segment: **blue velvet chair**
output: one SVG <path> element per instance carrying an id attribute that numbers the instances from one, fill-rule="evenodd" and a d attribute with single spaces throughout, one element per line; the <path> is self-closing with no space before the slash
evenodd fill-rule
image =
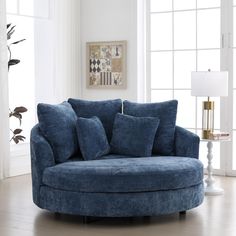
<path id="1" fill-rule="evenodd" d="M 203 164 L 198 160 L 199 144 L 199 137 L 186 129 L 176 126 L 169 122 L 168 127 L 173 130 L 173 135 L 169 135 L 169 143 L 157 141 L 157 148 L 163 153 L 159 153 L 153 150 L 151 156 L 141 157 L 110 153 L 92 160 L 84 160 L 78 148 L 79 143 L 75 140 L 70 148 L 67 140 L 76 139 L 75 130 L 76 117 L 71 112 L 69 104 L 57 107 L 52 107 L 46 112 L 47 105 L 38 106 L 39 122 L 31 131 L 31 155 L 32 173 L 33 201 L 38 207 L 54 212 L 86 216 L 109 217 L 151 216 L 179 212 L 184 212 L 201 204 L 204 198 L 203 181 Z M 103 124 L 110 143 L 112 137 L 112 127 L 116 113 L 121 112 L 122 106 L 121 100 L 98 102 L 85 102 L 81 100 L 69 100 L 73 111 L 79 116 L 85 117 L 98 116 L 102 122 L 112 122 L 112 124 Z M 135 113 L 136 104 L 130 104 L 124 108 L 124 112 L 140 117 L 142 114 Z M 60 119 L 68 125 L 59 124 L 61 128 L 57 131 L 61 140 L 49 129 L 55 129 L 53 119 L 58 126 Z M 47 127 L 44 122 L 50 112 L 51 125 Z M 163 122 L 161 133 L 157 133 L 155 138 L 161 135 L 165 135 Z M 89 110 L 89 114 L 83 111 L 82 106 Z M 65 133 L 62 129 L 67 129 L 67 136 L 61 137 Z M 66 112 L 68 117 L 67 121 L 62 114 Z M 163 145 L 171 145 L 165 151 Z M 70 149 L 70 156 L 67 151 L 61 148 Z M 176 101 L 170 104 L 177 106 Z M 58 155 L 58 148 L 62 149 Z M 135 110 L 130 109 L 135 105 Z"/>

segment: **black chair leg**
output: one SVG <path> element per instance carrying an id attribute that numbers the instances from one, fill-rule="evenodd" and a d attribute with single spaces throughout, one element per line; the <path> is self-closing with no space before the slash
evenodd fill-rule
<path id="1" fill-rule="evenodd" d="M 90 220 L 88 216 L 83 216 L 83 224 L 87 224 L 91 221 Z"/>
<path id="2" fill-rule="evenodd" d="M 186 215 L 186 211 L 180 211 L 179 214 L 182 215 Z"/>
<path id="3" fill-rule="evenodd" d="M 55 211 L 54 215 L 56 219 L 59 219 L 61 215 L 60 213 L 56 212 Z"/>

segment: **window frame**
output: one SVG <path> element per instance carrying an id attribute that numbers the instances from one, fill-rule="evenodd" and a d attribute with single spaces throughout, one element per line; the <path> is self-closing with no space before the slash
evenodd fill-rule
<path id="1" fill-rule="evenodd" d="M 233 170 L 233 142 L 236 142 L 233 138 L 233 130 L 236 134 L 236 127 L 233 127 L 233 92 L 234 90 L 236 95 L 236 87 L 233 89 L 233 51 L 234 49 L 236 54 L 236 44 L 233 48 L 233 25 L 234 21 L 233 10 L 233 0 L 221 0 L 220 13 L 220 46 L 217 50 L 219 49 L 220 57 L 220 70 L 227 70 L 229 73 L 229 92 L 228 97 L 220 98 L 220 130 L 228 131 L 232 134 L 230 142 L 220 142 L 220 169 L 214 169 L 215 174 L 232 176 L 236 176 L 236 170 Z M 146 102 L 152 102 L 151 96 L 152 90 L 172 90 L 172 98 L 174 98 L 174 91 L 177 90 L 174 86 L 169 89 L 153 89 L 151 85 L 151 53 L 156 51 L 151 49 L 151 15 L 159 12 L 151 13 L 150 10 L 150 0 L 146 0 L 146 67 Z M 201 130 L 195 123 L 195 127 L 191 129 L 193 127 L 184 127 L 189 128 L 194 132 L 199 134 Z M 206 9 L 219 9 L 219 7 L 210 7 Z M 196 111 L 196 115 L 195 120 L 197 124 L 197 120 L 198 111 Z M 175 50 L 173 46 L 171 50 L 168 51 L 182 51 L 180 50 Z M 174 73 L 173 71 L 172 79 L 174 84 Z M 208 48 L 205 50 L 214 50 L 214 48 Z M 197 107 L 197 97 L 195 101 L 196 109 Z M 236 10 L 236 1 L 234 1 L 234 6 Z M 203 50 L 196 47 L 196 51 Z M 173 4 L 174 0 L 172 0 L 172 13 L 173 9 Z M 177 10 L 179 12 L 186 10 Z M 206 159 L 207 151 L 204 158 Z M 174 31 L 173 26 L 171 31 Z M 175 63 L 172 63 L 173 68 Z M 172 16 L 172 22 L 174 20 Z M 202 8 L 198 10 L 203 10 Z M 174 22 L 172 23 L 174 26 Z M 196 64 L 198 63 L 196 60 Z M 196 3 L 197 6 L 197 0 Z M 213 149 L 214 152 L 214 146 Z"/>

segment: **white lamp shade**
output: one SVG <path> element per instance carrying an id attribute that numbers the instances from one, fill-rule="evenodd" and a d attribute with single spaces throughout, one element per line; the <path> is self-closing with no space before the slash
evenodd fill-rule
<path id="1" fill-rule="evenodd" d="M 218 72 L 214 71 L 208 71 L 206 72 L 192 72 L 191 75 L 191 95 L 194 96 L 214 97 L 223 96 L 228 96 L 228 72 L 226 71 L 222 71 Z"/>

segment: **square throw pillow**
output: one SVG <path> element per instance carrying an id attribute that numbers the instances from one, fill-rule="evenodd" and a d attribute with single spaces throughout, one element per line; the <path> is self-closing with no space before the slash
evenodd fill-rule
<path id="1" fill-rule="evenodd" d="M 70 158 L 71 156 L 79 151 L 78 140 L 77 142 L 76 125 L 77 117 L 74 111 L 71 106 L 68 102 L 64 102 L 57 105 L 44 104 L 42 103 L 38 104 L 37 109 L 39 123 L 39 127 L 45 137 L 51 145 L 53 150 L 56 162 L 63 162 Z"/>
<path id="2" fill-rule="evenodd" d="M 159 124 L 159 119 L 151 117 L 135 117 L 118 113 L 115 118 L 112 136 L 111 143 L 110 142 L 111 151 L 116 154 L 129 155 L 138 157 L 142 157 L 151 156 L 152 152 L 154 138 Z"/>
<path id="3" fill-rule="evenodd" d="M 110 100 L 100 101 L 90 101 L 78 99 L 74 99 L 70 98 L 68 101 L 72 106 L 78 117 L 90 118 L 94 116 L 97 116 L 101 121 L 105 130 L 109 142 L 110 142 L 112 134 L 112 130 L 115 117 L 116 114 L 121 112 L 122 110 L 122 103 L 121 99 Z"/>
<path id="4" fill-rule="evenodd" d="M 169 155 L 173 154 L 175 129 L 177 109 L 178 102 L 175 99 L 170 101 L 163 102 L 157 103 L 147 103 L 143 104 L 126 101 L 123 102 L 123 113 L 129 115 L 139 117 L 156 117 L 160 119 L 160 123 L 154 140 L 153 151 L 154 154 L 165 155 Z"/>
<path id="5" fill-rule="evenodd" d="M 103 125 L 98 117 L 86 118 L 79 117 L 76 126 L 80 149 L 84 160 L 92 160 L 97 159 L 109 153 L 110 149 L 110 148 Z"/>

